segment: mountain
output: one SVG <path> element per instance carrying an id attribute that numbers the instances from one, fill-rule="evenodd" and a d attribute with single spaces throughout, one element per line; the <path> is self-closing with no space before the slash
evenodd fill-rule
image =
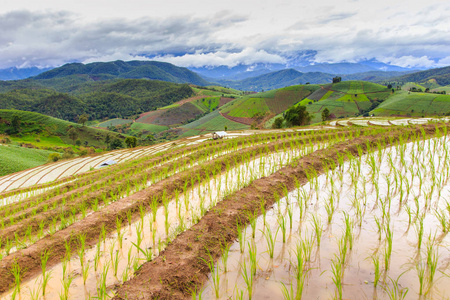
<path id="1" fill-rule="evenodd" d="M 185 68 L 179 67 L 168 63 L 153 61 L 130 61 L 126 62 L 118 60 L 111 62 L 98 62 L 86 64 L 78 63 L 70 63 L 37 75 L 33 79 L 38 80 L 64 78 L 68 76 L 77 75 L 87 75 L 94 79 L 98 77 L 101 79 L 106 75 L 110 79 L 114 78 L 131 79 L 149 79 L 158 80 L 176 83 L 186 83 L 205 86 L 210 84 L 197 74 Z"/>
<path id="2" fill-rule="evenodd" d="M 107 118 L 128 117 L 165 106 L 193 95 L 194 91 L 189 85 L 154 80 L 138 79 L 117 79 L 98 81 L 85 81 L 81 83 L 76 83 L 77 75 L 73 75 L 61 78 L 40 80 L 30 79 L 19 81 L 0 82 L 0 109 L 16 109 L 36 112 L 70 121 L 76 121 L 78 116 L 84 113 L 88 114 L 92 120 Z"/>
<path id="3" fill-rule="evenodd" d="M 13 68 L 1 69 L 0 70 L 0 80 L 18 80 L 28 78 L 34 76 L 35 76 L 51 69 L 47 68 L 41 69 L 36 67 L 28 68 L 21 68 L 11 67 Z"/>
<path id="4" fill-rule="evenodd" d="M 445 86 L 450 84 L 450 66 L 445 67 L 433 69 L 413 73 L 398 77 L 391 79 L 392 81 L 407 82 L 413 82 L 422 83 L 426 82 L 430 80 L 435 80 L 437 84 L 442 85 L 440 86 Z"/>
<path id="5" fill-rule="evenodd" d="M 237 81 L 223 80 L 219 80 L 218 82 L 223 85 L 237 89 L 251 91 L 271 90 L 299 84 L 312 83 L 324 83 L 331 82 L 334 76 L 335 75 L 317 72 L 303 73 L 293 69 L 287 69 L 278 71 L 258 76 Z"/>
<path id="6" fill-rule="evenodd" d="M 350 74 L 367 72 L 372 71 L 376 71 L 378 70 L 370 66 L 357 63 L 336 63 L 332 64 L 326 63 L 319 64 L 315 64 L 303 67 L 296 67 L 295 69 L 301 72 L 317 72 L 335 74 Z"/>
<path id="7" fill-rule="evenodd" d="M 190 67 L 189 69 L 199 74 L 210 81 L 225 80 L 241 80 L 291 68 L 303 73 L 314 72 L 318 72 L 330 74 L 339 74 L 344 75 L 379 71 L 382 72 L 406 72 L 415 70 L 387 64 L 374 60 L 366 60 L 355 63 L 341 62 L 343 63 L 315 63 L 310 56 L 299 58 L 295 56 L 287 58 L 286 64 L 268 64 L 258 63 L 249 65 L 247 64 L 240 64 L 234 67 L 222 66 L 210 67 L 212 66 L 198 67 Z"/>
<path id="8" fill-rule="evenodd" d="M 199 74 L 203 77 L 211 81 L 224 80 L 240 80 L 261 75 L 284 69 L 287 67 L 281 64 L 268 64 L 258 63 L 253 65 L 240 64 L 236 66 L 232 67 L 224 66 L 211 67 L 207 66 L 203 67 L 192 67 L 188 69 Z"/>

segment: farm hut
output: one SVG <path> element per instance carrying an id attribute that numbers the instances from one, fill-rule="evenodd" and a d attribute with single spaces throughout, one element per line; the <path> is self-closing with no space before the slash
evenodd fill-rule
<path id="1" fill-rule="evenodd" d="M 98 166 L 100 168 L 112 165 L 117 164 L 117 162 L 113 160 L 108 160 L 102 163 Z"/>
<path id="2" fill-rule="evenodd" d="M 227 133 L 224 131 L 217 131 L 219 132 L 214 132 L 213 131 L 212 136 L 214 140 L 219 139 L 221 139 L 227 136 Z"/>

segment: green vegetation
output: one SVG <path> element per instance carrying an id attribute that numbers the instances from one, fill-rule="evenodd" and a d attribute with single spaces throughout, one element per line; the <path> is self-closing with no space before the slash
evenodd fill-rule
<path id="1" fill-rule="evenodd" d="M 113 119 L 97 124 L 96 127 L 107 128 L 110 126 L 114 126 L 121 125 L 134 122 L 132 121 L 134 120 L 126 119 L 121 119 L 115 118 L 117 119 Z"/>
<path id="2" fill-rule="evenodd" d="M 16 172 L 41 165 L 47 162 L 50 154 L 54 153 L 56 152 L 50 151 L 37 149 L 27 148 L 11 145 L 0 145 L 0 176 Z"/>
<path id="3" fill-rule="evenodd" d="M 298 85 L 256 94 L 248 95 L 234 101 L 225 107 L 222 112 L 232 117 L 252 118 L 256 116 L 272 115 L 281 113 L 293 105 L 301 101 L 320 87 L 319 85 Z"/>
<path id="4" fill-rule="evenodd" d="M 88 77 L 84 79 L 83 83 L 77 84 L 73 82 L 73 76 L 54 79 L 45 79 L 41 80 L 33 79 L 4 83 L 0 83 L 0 109 L 18 109 L 37 112 L 69 121 L 78 121 L 78 117 L 86 113 L 93 120 L 129 117 L 148 111 L 154 110 L 162 106 L 166 106 L 193 95 L 194 91 L 187 84 L 178 84 L 153 80 L 139 79 L 113 79 L 96 81 Z"/>
<path id="5" fill-rule="evenodd" d="M 369 82 L 361 81 L 341 81 L 341 82 L 333 84 L 330 88 L 330 90 L 343 92 L 349 94 L 358 94 L 378 92 L 384 92 L 388 91 L 386 87 L 379 84 Z"/>
<path id="6" fill-rule="evenodd" d="M 181 128 L 191 130 L 196 130 L 200 133 L 224 130 L 225 126 L 226 126 L 228 130 L 236 130 L 249 129 L 250 126 L 232 121 L 220 115 L 221 114 L 217 110 L 195 121 L 185 125 L 181 126 Z M 187 136 L 186 134 L 182 136 Z"/>
<path id="7" fill-rule="evenodd" d="M 445 86 L 450 84 L 450 67 L 443 67 L 445 68 L 440 68 L 427 70 L 409 74 L 391 79 L 398 82 L 411 82 L 426 83 L 430 81 L 430 80 L 434 80 L 437 84 L 441 86 Z"/>
<path id="8" fill-rule="evenodd" d="M 398 91 L 385 101 L 377 108 L 371 112 L 377 116 L 412 116 L 417 117 L 435 115 L 443 115 L 448 112 L 450 112 L 450 95 L 443 95 L 428 93 L 412 93 L 404 91 Z"/>
<path id="9" fill-rule="evenodd" d="M 75 144 L 75 140 L 80 139 L 83 146 L 91 146 L 103 148 L 107 146 L 106 141 L 106 136 L 110 134 L 110 138 L 115 138 L 124 139 L 125 137 L 113 132 L 110 133 L 104 130 L 93 128 L 47 116 L 39 113 L 15 110 L 0 110 L 0 132 L 10 134 L 10 138 L 13 142 L 29 144 L 35 147 L 49 149 L 49 148 L 68 147 Z M 12 120 L 17 117 L 19 121 L 19 127 L 18 132 L 11 132 L 12 128 Z M 74 139 L 68 134 L 71 128 L 77 133 Z"/>

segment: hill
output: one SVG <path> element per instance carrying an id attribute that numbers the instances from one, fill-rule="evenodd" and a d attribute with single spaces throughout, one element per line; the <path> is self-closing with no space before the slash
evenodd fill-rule
<path id="1" fill-rule="evenodd" d="M 393 78 L 392 81 L 405 82 L 411 82 L 422 83 L 426 82 L 430 80 L 435 80 L 436 83 L 442 86 L 450 85 L 450 66 L 447 67 L 439 68 L 422 71 L 409 74 L 398 77 Z"/>
<path id="2" fill-rule="evenodd" d="M 230 80 L 217 80 L 220 84 L 242 90 L 255 91 L 260 91 L 276 89 L 294 85 L 309 83 L 312 84 L 324 84 L 332 82 L 332 78 L 338 75 L 344 80 L 359 80 L 377 82 L 383 82 L 395 76 L 399 76 L 409 73 L 406 71 L 382 71 L 376 70 L 366 71 L 372 69 L 363 67 L 357 68 L 353 66 L 349 67 L 353 70 L 359 70 L 365 72 L 346 74 L 350 70 L 345 70 L 346 64 L 343 64 L 342 69 L 337 68 L 337 70 L 341 70 L 343 74 L 338 73 L 310 72 L 303 73 L 297 70 L 326 70 L 326 67 L 320 68 L 304 67 L 306 68 L 288 69 L 282 70 L 264 74 L 259 76 L 234 81 Z"/>
<path id="3" fill-rule="evenodd" d="M 129 117 L 148 111 L 155 110 L 159 107 L 169 105 L 194 94 L 193 90 L 186 84 L 178 84 L 161 81 L 141 79 L 116 79 L 97 82 L 91 80 L 80 83 L 72 82 L 72 76 L 54 79 L 45 80 L 36 84 L 36 80 L 30 80 L 15 82 L 8 82 L 3 84 L 4 92 L 0 94 L 0 109 L 17 109 L 37 112 L 70 121 L 77 121 L 77 117 L 82 114 L 87 113 L 91 120 L 106 118 Z M 57 82 L 56 87 L 48 82 L 50 81 Z"/>
<path id="4" fill-rule="evenodd" d="M 307 106 L 307 110 L 312 116 L 312 123 L 316 123 L 321 121 L 321 114 L 326 107 L 334 118 L 341 118 L 366 114 L 388 98 L 391 91 L 384 86 L 370 82 L 360 81 L 342 81 L 338 83 L 324 85 L 298 104 Z"/>
<path id="5" fill-rule="evenodd" d="M 241 90 L 254 91 L 262 91 L 282 88 L 293 85 L 304 84 L 308 82 L 313 84 L 316 83 L 322 83 L 331 82 L 334 75 L 317 72 L 303 73 L 293 69 L 287 69 L 278 71 L 258 76 L 237 81 L 219 80 L 218 82 L 226 86 Z"/>
<path id="6" fill-rule="evenodd" d="M 179 134 L 183 134 L 186 130 L 183 125 L 193 122 L 217 110 L 238 97 L 240 92 L 235 90 L 214 86 L 208 87 L 199 87 L 193 88 L 195 94 L 190 97 L 161 108 L 141 114 L 134 124 L 127 125 L 132 129 L 139 127 L 144 129 L 148 128 L 147 132 L 143 134 L 152 133 L 156 133 L 173 128 L 178 128 Z M 189 130 L 195 128 L 195 125 L 190 127 L 185 127 Z M 206 130 L 202 124 L 201 131 Z M 144 128 L 139 124 L 145 124 Z M 224 126 L 219 127 L 222 131 Z M 233 125 L 229 124 L 231 129 Z M 195 124 L 200 124 L 203 122 L 197 123 Z"/>
<path id="7" fill-rule="evenodd" d="M 185 68 L 179 67 L 168 63 L 153 61 L 130 61 L 126 62 L 118 60 L 113 62 L 98 62 L 86 64 L 78 63 L 70 63 L 40 74 L 33 78 L 36 80 L 60 78 L 75 75 L 87 75 L 94 78 L 101 75 L 108 75 L 112 78 L 141 79 L 148 79 L 166 81 L 176 83 L 186 83 L 204 86 L 209 84 L 205 80 L 195 73 Z"/>
<path id="8" fill-rule="evenodd" d="M 38 149 L 28 148 L 18 146 L 10 145 L 0 145 L 0 157 L 3 159 L 0 159 L 0 176 L 39 166 L 48 162 L 49 155 L 57 152 L 51 151 Z"/>
<path id="9" fill-rule="evenodd" d="M 45 115 L 33 112 L 14 110 L 10 110 L 0 109 L 0 133 L 9 135 L 11 141 L 17 144 L 26 144 L 32 147 L 55 150 L 70 147 L 75 144 L 75 141 L 79 139 L 82 146 L 107 147 L 106 143 L 108 134 L 110 140 L 117 138 L 123 141 L 126 137 L 117 133 L 89 127 L 55 118 Z M 18 118 L 19 123 L 17 128 L 13 128 L 13 122 L 14 116 Z M 69 129 L 74 128 L 76 136 L 70 136 Z"/>
<path id="10" fill-rule="evenodd" d="M 397 91 L 385 101 L 372 111 L 370 113 L 376 116 L 399 116 L 416 117 L 435 116 L 444 115 L 450 113 L 450 95 L 445 95 L 430 93 L 412 93 L 401 90 L 402 91 Z"/>

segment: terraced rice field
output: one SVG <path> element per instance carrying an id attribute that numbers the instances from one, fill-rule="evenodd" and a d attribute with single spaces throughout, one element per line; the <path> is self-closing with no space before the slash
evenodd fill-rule
<path id="1" fill-rule="evenodd" d="M 109 154 L 124 160 L 116 165 L 54 180 L 46 184 L 0 194 L 0 295 L 1 299 L 201 299 L 243 299 L 253 298 L 290 299 L 367 297 L 388 299 L 390 294 L 429 297 L 448 295 L 447 243 L 450 215 L 446 195 L 450 192 L 448 184 L 450 166 L 447 124 L 418 124 L 409 126 L 321 127 L 287 131 L 272 130 L 235 133 L 233 138 L 211 141 L 207 136 L 188 138 L 173 143 Z M 74 172 L 81 163 L 74 160 L 64 168 L 65 172 Z M 31 169 L 15 179 L 37 172 L 50 172 Z M 53 170 L 63 170 L 63 166 L 55 165 Z"/>

